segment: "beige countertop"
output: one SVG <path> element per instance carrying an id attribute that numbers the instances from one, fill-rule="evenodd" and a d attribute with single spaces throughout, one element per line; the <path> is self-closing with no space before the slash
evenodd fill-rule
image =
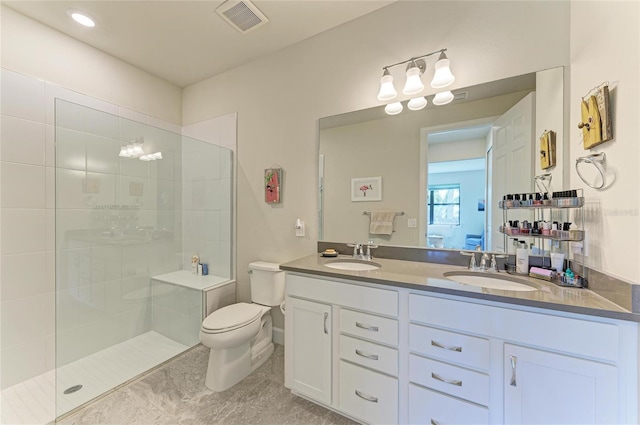
<path id="1" fill-rule="evenodd" d="M 522 276 L 516 277 L 540 288 L 536 291 L 512 291 L 484 288 L 458 283 L 444 277 L 444 273 L 450 271 L 466 271 L 465 267 L 440 264 L 379 258 L 372 259 L 382 267 L 371 271 L 352 271 L 332 269 L 324 265 L 337 258 L 323 258 L 319 253 L 280 265 L 282 270 L 326 277 L 346 279 L 363 282 L 459 296 L 518 305 L 631 321 L 640 323 L 640 315 L 631 312 L 587 289 L 562 287 L 546 281 Z M 350 259 L 350 256 L 339 255 L 338 259 Z"/>

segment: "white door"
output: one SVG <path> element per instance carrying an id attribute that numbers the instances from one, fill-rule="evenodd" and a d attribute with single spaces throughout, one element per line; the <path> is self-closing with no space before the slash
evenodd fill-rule
<path id="1" fill-rule="evenodd" d="M 492 131 L 493 143 L 491 151 L 492 177 L 491 185 L 492 189 L 491 197 L 489 201 L 494 212 L 500 212 L 497 208 L 498 202 L 505 194 L 516 194 L 529 193 L 533 191 L 533 170 L 534 132 L 535 93 L 530 93 L 495 121 Z M 492 250 L 506 253 L 508 247 L 504 246 L 504 237 L 498 232 L 503 220 L 501 213 L 491 215 L 491 232 Z M 524 216 L 515 216 L 509 219 L 521 220 L 526 219 L 531 220 L 531 212 L 527 211 Z"/>
<path id="2" fill-rule="evenodd" d="M 331 379 L 332 375 L 331 362 L 331 306 L 324 304 L 287 297 L 286 302 L 285 329 L 285 382 L 287 387 L 322 403 L 331 404 Z"/>
<path id="3" fill-rule="evenodd" d="M 615 366 L 529 348 L 505 344 L 504 377 L 504 424 L 534 424 L 538 425 L 551 424 L 612 424 L 619 423 L 617 412 L 618 389 L 617 384 L 617 370 Z"/>

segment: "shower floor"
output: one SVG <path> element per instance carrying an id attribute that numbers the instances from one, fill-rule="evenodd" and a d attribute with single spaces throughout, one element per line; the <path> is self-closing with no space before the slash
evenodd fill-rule
<path id="1" fill-rule="evenodd" d="M 107 391 L 143 373 L 149 369 L 190 348 L 153 331 L 151 331 L 56 369 L 58 382 L 56 391 L 56 371 L 51 371 L 1 391 L 0 424 L 47 424 L 55 419 Z M 66 389 L 79 384 L 83 386 L 81 390 L 68 395 L 62 394 Z M 57 410 L 55 405 L 57 400 Z"/>

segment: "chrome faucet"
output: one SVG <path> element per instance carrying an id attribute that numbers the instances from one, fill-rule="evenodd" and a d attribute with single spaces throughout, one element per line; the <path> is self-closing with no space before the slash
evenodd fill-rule
<path id="1" fill-rule="evenodd" d="M 347 244 L 348 247 L 353 247 L 353 258 L 358 258 L 361 254 L 362 244 L 356 242 L 351 244 Z"/>
<path id="2" fill-rule="evenodd" d="M 481 257 L 480 263 L 479 270 L 483 271 L 487 271 L 488 270 L 486 265 L 488 260 L 490 259 L 490 254 L 486 252 L 484 252 Z"/>
<path id="3" fill-rule="evenodd" d="M 469 256 L 470 258 L 468 269 L 473 270 L 477 270 L 476 262 L 475 253 L 474 251 L 460 251 L 460 254 L 465 256 Z"/>
<path id="4" fill-rule="evenodd" d="M 364 260 L 371 260 L 372 258 L 371 249 L 374 249 L 378 247 L 373 240 L 369 240 L 367 244 L 357 243 L 351 243 L 346 245 L 353 248 L 353 258 Z M 366 245 L 366 255 L 364 249 Z"/>
<path id="5" fill-rule="evenodd" d="M 370 260 L 373 258 L 371 253 L 371 249 L 379 248 L 378 247 L 373 240 L 369 240 L 367 244 L 366 245 L 367 249 L 366 254 L 366 260 Z"/>
<path id="6" fill-rule="evenodd" d="M 493 272 L 498 273 L 499 271 L 498 267 L 497 266 L 497 259 L 500 258 L 505 258 L 508 256 L 506 255 L 500 255 L 492 254 L 491 257 L 491 265 L 489 269 L 486 270 L 489 272 Z"/>

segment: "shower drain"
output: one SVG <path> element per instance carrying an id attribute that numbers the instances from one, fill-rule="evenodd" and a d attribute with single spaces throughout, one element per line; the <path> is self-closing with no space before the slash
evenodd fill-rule
<path id="1" fill-rule="evenodd" d="M 83 386 L 79 384 L 71 387 L 70 387 L 64 391 L 65 396 L 66 395 L 74 393 L 80 390 Z"/>

